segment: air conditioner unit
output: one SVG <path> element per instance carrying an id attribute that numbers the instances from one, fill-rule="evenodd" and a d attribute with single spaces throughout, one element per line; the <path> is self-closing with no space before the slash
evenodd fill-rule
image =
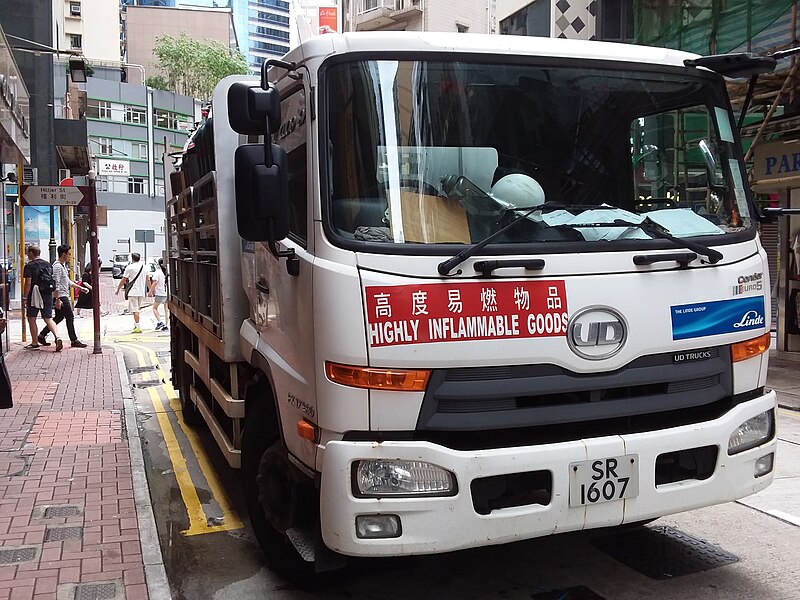
<path id="1" fill-rule="evenodd" d="M 34 167 L 27 166 L 23 166 L 23 184 L 28 185 L 38 185 L 38 168 Z"/>
<path id="2" fill-rule="evenodd" d="M 70 5 L 70 15 L 76 17 L 80 17 L 81 15 L 81 4 L 77 2 L 71 2 Z"/>
<path id="3" fill-rule="evenodd" d="M 58 179 L 60 183 L 63 180 L 71 177 L 71 171 L 68 169 L 59 169 Z"/>

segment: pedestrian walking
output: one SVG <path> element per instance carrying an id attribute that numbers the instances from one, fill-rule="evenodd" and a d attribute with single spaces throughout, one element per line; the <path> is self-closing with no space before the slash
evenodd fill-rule
<path id="1" fill-rule="evenodd" d="M 150 275 L 150 286 L 148 291 L 148 295 L 154 298 L 153 311 L 155 317 L 157 321 L 155 328 L 158 331 L 168 331 L 168 316 L 166 301 L 167 303 L 167 272 L 164 263 L 163 258 L 158 258 L 158 266 L 155 272 Z M 161 320 L 159 309 L 163 305 L 164 313 L 164 321 Z"/>
<path id="2" fill-rule="evenodd" d="M 89 292 L 91 287 L 81 285 L 70 279 L 67 264 L 69 260 L 71 248 L 67 245 L 62 245 L 57 248 L 58 260 L 52 265 L 56 288 L 55 297 L 55 317 L 54 322 L 58 324 L 65 320 L 72 347 L 83 348 L 88 346 L 78 339 L 74 325 L 74 316 L 70 292 L 70 288 L 79 289 L 83 292 Z M 45 347 L 50 345 L 46 340 L 48 331 L 43 331 L 38 337 L 38 344 Z"/>
<path id="3" fill-rule="evenodd" d="M 41 315 L 47 327 L 55 335 L 56 352 L 61 351 L 63 347 L 63 342 L 58 336 L 57 326 L 53 319 L 53 309 L 55 289 L 55 284 L 52 267 L 48 262 L 40 258 L 40 247 L 31 244 L 26 250 L 28 260 L 23 271 L 25 282 L 23 294 L 26 305 L 26 316 L 33 341 L 24 348 L 30 350 L 37 350 L 41 347 L 38 342 L 38 326 L 36 320 L 37 316 Z"/>
<path id="4" fill-rule="evenodd" d="M 117 296 L 124 285 L 125 297 L 128 301 L 128 307 L 134 318 L 134 327 L 131 333 L 142 333 L 139 323 L 140 317 L 140 311 L 143 305 L 147 290 L 147 276 L 143 274 L 145 265 L 139 261 L 141 257 L 139 253 L 134 252 L 131 255 L 132 262 L 126 267 L 115 292 Z"/>

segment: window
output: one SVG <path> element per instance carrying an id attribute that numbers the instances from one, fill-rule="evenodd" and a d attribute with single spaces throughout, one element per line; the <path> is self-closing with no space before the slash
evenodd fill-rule
<path id="1" fill-rule="evenodd" d="M 633 3 L 625 0 L 602 0 L 598 17 L 598 26 L 599 32 L 598 39 L 605 41 L 612 41 L 629 43 L 633 41 L 634 31 L 634 26 Z"/>
<path id="2" fill-rule="evenodd" d="M 468 33 L 469 29 L 469 26 L 460 23 L 456 23 L 456 28 L 458 33 Z"/>
<path id="3" fill-rule="evenodd" d="M 78 34 L 70 34 L 70 47 L 73 49 L 82 49 L 82 35 Z"/>
<path id="4" fill-rule="evenodd" d="M 93 137 L 89 139 L 90 144 L 90 148 L 93 154 L 97 154 L 109 156 L 113 154 L 113 142 L 111 138 L 105 137 Z"/>
<path id="5" fill-rule="evenodd" d="M 143 177 L 128 177 L 128 193 L 135 194 L 146 194 L 148 189 L 147 180 Z"/>
<path id="6" fill-rule="evenodd" d="M 305 112 L 305 96 L 303 88 L 281 101 L 281 113 L 286 116 L 284 124 L 277 133 L 278 143 L 287 151 L 288 181 L 288 187 L 290 207 L 289 230 L 294 237 L 303 242 L 307 241 L 307 206 L 308 202 L 307 187 L 307 134 Z"/>
<path id="7" fill-rule="evenodd" d="M 158 127 L 176 130 L 178 129 L 178 119 L 176 115 L 169 111 L 161 109 L 154 109 L 155 126 Z"/>
<path id="8" fill-rule="evenodd" d="M 102 192 L 106 192 L 110 191 L 109 176 L 103 175 L 98 175 L 96 179 L 96 183 L 97 191 Z"/>
<path id="9" fill-rule="evenodd" d="M 98 112 L 99 118 L 104 119 L 112 119 L 112 110 L 111 103 L 107 101 L 98 101 Z"/>
<path id="10" fill-rule="evenodd" d="M 165 186 L 163 180 L 155 179 L 155 195 L 158 197 L 165 197 Z"/>
<path id="11" fill-rule="evenodd" d="M 544 37 L 550 37 L 550 12 L 551 8 L 549 0 L 535 0 L 534 2 L 500 22 L 500 28 L 501 34 Z"/>
<path id="12" fill-rule="evenodd" d="M 146 124 L 146 110 L 142 108 L 130 106 L 125 106 L 125 122 L 135 124 Z"/>
<path id="13" fill-rule="evenodd" d="M 70 16 L 76 17 L 80 17 L 81 15 L 81 6 L 80 2 L 70 2 Z"/>
<path id="14" fill-rule="evenodd" d="M 134 142 L 132 145 L 132 158 L 145 159 L 145 161 L 148 157 L 148 148 L 147 143 L 141 142 Z"/>
<path id="15" fill-rule="evenodd" d="M 156 163 L 161 163 L 162 159 L 165 149 L 164 143 L 155 143 L 153 152 L 154 154 L 154 159 Z"/>

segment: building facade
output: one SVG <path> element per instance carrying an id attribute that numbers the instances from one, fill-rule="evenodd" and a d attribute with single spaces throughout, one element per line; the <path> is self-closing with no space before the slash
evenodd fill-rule
<path id="1" fill-rule="evenodd" d="M 285 54 L 290 49 L 290 37 L 292 13 L 290 2 L 283 0 L 231 0 L 231 7 L 233 12 L 240 49 L 246 55 L 250 69 L 254 73 L 260 72 L 261 66 L 265 59 L 279 57 Z"/>
<path id="2" fill-rule="evenodd" d="M 124 62 L 143 66 L 145 75 L 148 76 L 156 74 L 153 52 L 157 39 L 165 34 L 176 37 L 186 33 L 196 40 L 215 40 L 234 48 L 238 46 L 230 8 L 164 7 L 158 6 L 130 5 L 126 7 L 124 18 L 125 26 L 123 56 Z M 129 69 L 127 82 L 131 83 L 142 84 L 142 70 Z"/>
<path id="3" fill-rule="evenodd" d="M 106 263 L 114 251 L 139 251 L 144 257 L 145 245 L 135 243 L 135 229 L 154 230 L 155 243 L 146 245 L 147 256 L 160 256 L 164 248 L 164 177 L 163 154 L 182 150 L 191 128 L 200 118 L 200 108 L 195 99 L 137 85 L 90 77 L 86 84 L 87 105 L 86 110 L 89 149 L 97 178 L 98 204 L 107 207 L 107 226 L 100 228 L 100 253 Z M 130 240 L 128 245 L 118 240 Z"/>
<path id="4" fill-rule="evenodd" d="M 623 42 L 631 43 L 634 36 L 634 16 L 633 1 L 626 0 L 497 0 L 497 14 L 499 33 L 503 34 Z"/>
<path id="5" fill-rule="evenodd" d="M 52 0 L 53 20 L 55 48 L 81 52 L 90 62 L 120 61 L 120 33 L 121 32 L 119 7 L 115 2 L 106 0 Z"/>
<path id="6" fill-rule="evenodd" d="M 343 31 L 431 31 L 473 33 L 495 33 L 495 0 L 343 0 L 342 6 L 343 18 Z"/>

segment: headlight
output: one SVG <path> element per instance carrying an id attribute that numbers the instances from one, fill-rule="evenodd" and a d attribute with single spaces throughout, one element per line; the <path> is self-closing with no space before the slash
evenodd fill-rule
<path id="1" fill-rule="evenodd" d="M 731 435 L 728 444 L 728 454 L 733 455 L 755 447 L 770 439 L 774 433 L 774 410 L 769 410 L 743 422 Z"/>
<path id="2" fill-rule="evenodd" d="M 447 496 L 456 494 L 455 478 L 452 473 L 438 466 L 425 462 L 390 459 L 380 459 L 376 460 L 364 460 L 357 463 L 354 470 L 354 494 L 361 496 L 414 496 L 418 495 L 437 496 Z"/>

